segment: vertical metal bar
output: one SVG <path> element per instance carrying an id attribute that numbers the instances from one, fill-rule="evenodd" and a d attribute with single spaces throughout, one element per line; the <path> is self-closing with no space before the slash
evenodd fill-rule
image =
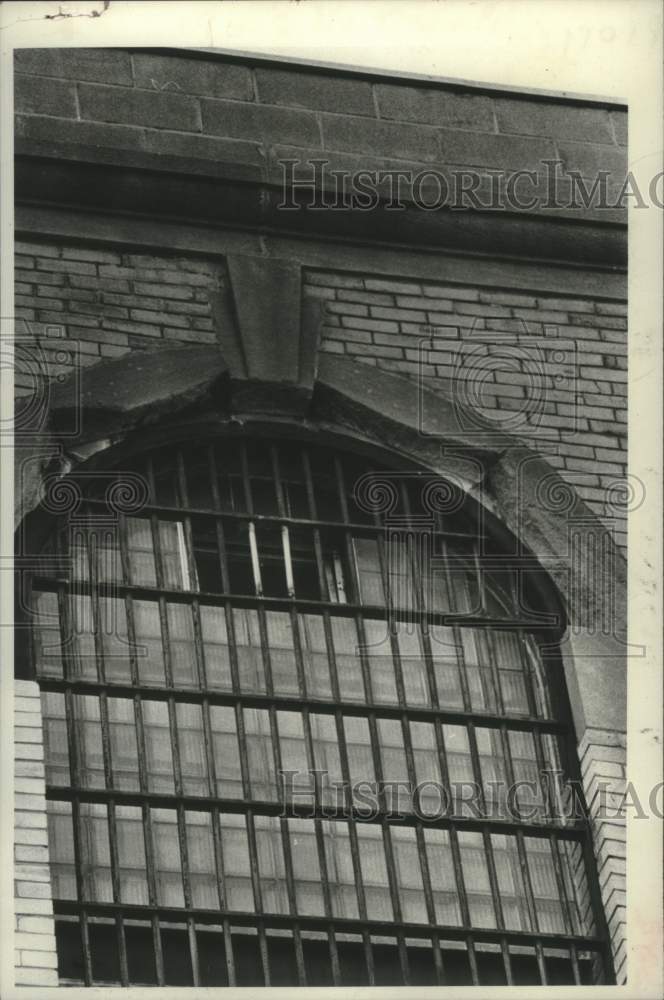
<path id="1" fill-rule="evenodd" d="M 453 826 L 449 829 L 449 839 L 460 910 L 463 925 L 469 932 L 465 939 L 468 952 L 471 973 L 472 985 L 479 985 L 480 981 L 473 937 L 471 919 L 460 852 L 457 829 Z"/>
<path id="2" fill-rule="evenodd" d="M 251 871 L 252 884 L 254 895 L 256 913 L 263 913 L 262 895 L 260 881 L 257 845 L 254 822 L 254 810 L 249 806 L 245 813 Z M 256 923 L 265 986 L 271 985 L 271 979 L 264 918 L 258 917 Z"/>
<path id="3" fill-rule="evenodd" d="M 403 921 L 395 856 L 392 846 L 390 830 L 388 825 L 384 820 L 381 825 L 388 877 L 390 896 L 396 922 L 401 924 Z M 397 928 L 396 935 L 401 975 L 405 986 L 410 985 L 409 965 L 404 932 Z"/>
<path id="4" fill-rule="evenodd" d="M 337 945 L 333 921 L 333 914 L 326 854 L 322 828 L 320 820 L 314 819 L 313 824 L 316 842 L 318 859 L 321 876 L 321 884 L 325 914 L 330 922 L 327 928 L 327 933 L 333 981 L 334 986 L 341 986 L 341 975 Z"/>
<path id="5" fill-rule="evenodd" d="M 137 691 L 133 698 L 133 705 L 136 728 L 139 787 L 142 795 L 146 795 L 149 789 L 146 744 L 141 695 Z M 146 856 L 146 873 L 148 884 L 148 892 L 151 905 L 156 906 L 157 895 L 156 889 L 151 820 L 149 809 L 145 803 L 141 807 L 144 844 Z M 140 682 L 137 659 L 137 650 L 133 598 L 126 594 L 125 601 L 131 682 L 135 688 Z M 159 918 L 158 913 L 153 913 L 150 919 L 155 958 L 155 968 L 158 986 L 165 985 L 165 978 Z M 130 578 L 126 519 L 121 515 L 119 525 L 119 535 L 121 559 L 124 579 L 128 582 Z M 148 467 L 151 496 L 155 496 L 152 463 Z"/>
<path id="6" fill-rule="evenodd" d="M 220 827 L 221 818 L 218 806 L 213 805 L 211 809 L 211 818 L 215 867 L 217 878 L 217 893 L 221 911 L 229 910 L 225 882 L 225 869 Z M 233 943 L 229 919 L 225 914 L 222 918 L 222 927 L 225 949 L 225 957 L 229 986 L 235 986 L 237 982 Z"/>
<path id="7" fill-rule="evenodd" d="M 119 857 L 117 839 L 115 808 L 115 800 L 109 799 L 107 806 L 107 821 L 109 838 L 111 877 L 113 900 L 115 904 L 121 904 L 119 872 Z M 124 926 L 124 919 L 122 913 L 116 913 L 115 918 L 119 951 L 121 984 L 125 986 L 129 985 L 128 959 Z"/>
<path id="8" fill-rule="evenodd" d="M 297 918 L 298 912 L 295 885 L 295 881 L 290 841 L 288 821 L 283 814 L 280 818 L 280 829 L 286 878 L 286 886 L 290 912 L 292 917 Z M 295 919 L 292 924 L 292 932 L 299 986 L 306 986 L 306 974 L 302 944 L 301 932 L 299 922 Z"/>
<path id="9" fill-rule="evenodd" d="M 538 919 L 527 856 L 525 847 L 523 830 L 516 830 L 516 842 L 526 898 L 526 902 L 533 930 L 537 934 L 541 933 Z M 541 939 L 534 943 L 537 963 L 542 985 L 547 985 L 547 975 Z"/>
<path id="10" fill-rule="evenodd" d="M 430 870 L 422 825 L 418 823 L 415 828 L 417 849 L 421 868 L 426 909 L 429 924 L 433 925 L 438 924 L 433 893 Z M 433 931 L 431 937 L 433 955 L 437 981 L 438 985 L 446 985 L 446 979 L 440 943 L 440 936 L 437 931 Z"/>
<path id="11" fill-rule="evenodd" d="M 483 843 L 487 866 L 497 926 L 500 931 L 505 931 L 504 914 L 500 894 L 490 833 L 488 827 L 482 827 L 482 833 Z M 507 984 L 512 986 L 513 980 L 508 946 L 506 937 L 501 937 L 500 944 Z"/>
<path id="12" fill-rule="evenodd" d="M 83 961 L 84 982 L 87 987 L 93 984 L 92 964 L 87 913 L 85 907 L 86 895 L 82 872 L 82 844 L 80 818 L 80 790 L 82 786 L 80 777 L 77 738 L 74 714 L 74 697 L 70 687 L 66 687 L 64 692 L 65 708 L 65 718 L 70 765 L 74 794 L 71 808 L 73 844 L 77 898 L 79 905 L 79 923 Z M 58 586 L 59 626 L 63 660 L 63 674 L 66 681 L 74 678 L 73 662 L 73 620 L 69 613 L 68 597 L 63 586 Z"/>
<path id="13" fill-rule="evenodd" d="M 551 832 L 549 839 L 554 865 L 555 880 L 568 933 L 573 934 L 578 933 L 577 924 L 573 917 L 572 906 L 566 888 L 561 861 L 559 840 L 557 832 Z M 581 982 L 576 946 L 572 944 L 570 948 L 570 956 L 575 984 L 580 986 Z"/>

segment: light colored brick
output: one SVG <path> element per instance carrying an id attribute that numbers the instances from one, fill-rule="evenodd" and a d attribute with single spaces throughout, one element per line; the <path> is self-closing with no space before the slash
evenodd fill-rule
<path id="1" fill-rule="evenodd" d="M 58 986 L 57 973 L 54 969 L 19 968 L 15 970 L 15 984 L 21 986 Z"/>
<path id="2" fill-rule="evenodd" d="M 421 294 L 422 288 L 419 284 L 408 282 L 392 281 L 388 279 L 381 279 L 367 278 L 365 282 L 366 289 L 370 291 L 381 291 L 390 292 L 394 294 L 413 295 L 417 295 Z"/>

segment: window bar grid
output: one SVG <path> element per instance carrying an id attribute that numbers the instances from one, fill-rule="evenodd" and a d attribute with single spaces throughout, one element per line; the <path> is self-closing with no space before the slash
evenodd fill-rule
<path id="1" fill-rule="evenodd" d="M 321 875 L 321 885 L 325 915 L 330 921 L 327 930 L 327 935 L 333 981 L 335 987 L 341 985 L 341 972 L 336 937 L 332 920 L 333 916 L 332 904 L 329 881 L 329 875 L 322 826 L 320 820 L 314 820 L 313 824 L 316 843 L 318 864 Z"/>
<path id="2" fill-rule="evenodd" d="M 149 787 L 145 730 L 140 692 L 135 691 L 132 698 L 136 730 L 136 735 L 139 788 L 142 794 L 146 795 Z M 148 805 L 144 803 L 140 806 L 144 845 L 146 856 L 146 873 L 148 885 L 148 894 L 151 904 L 156 905 L 156 885 L 154 864 L 151 820 Z M 129 661 L 132 684 L 138 686 L 140 680 L 139 676 L 133 596 L 125 595 L 125 606 L 129 652 Z M 157 984 L 161 986 L 165 985 L 165 976 L 159 917 L 156 912 L 150 916 L 151 931 L 154 949 Z M 129 554 L 126 518 L 121 514 L 119 522 L 119 542 L 122 568 L 125 578 L 129 580 Z M 150 490 L 154 492 L 154 481 L 150 465 Z"/>
<path id="3" fill-rule="evenodd" d="M 480 985 L 480 980 L 471 922 L 470 912 L 463 871 L 457 830 L 453 825 L 449 832 L 449 839 L 457 891 L 463 927 L 469 932 L 464 939 L 468 953 L 472 982 L 474 986 Z"/>
<path id="4" fill-rule="evenodd" d="M 117 904 L 121 903 L 119 868 L 119 856 L 117 838 L 115 803 L 111 798 L 107 805 L 107 823 L 109 839 L 111 874 L 113 901 Z M 129 976 L 128 961 L 123 914 L 119 912 L 115 916 L 119 953 L 121 985 L 129 986 Z"/>
<path id="5" fill-rule="evenodd" d="M 428 921 L 431 925 L 435 925 L 437 921 L 431 878 L 430 868 L 427 854 L 423 828 L 419 823 L 415 829 L 417 851 L 421 868 L 424 895 Z M 433 958 L 437 981 L 438 985 L 446 985 L 446 978 L 439 933 L 434 931 L 431 936 Z"/>

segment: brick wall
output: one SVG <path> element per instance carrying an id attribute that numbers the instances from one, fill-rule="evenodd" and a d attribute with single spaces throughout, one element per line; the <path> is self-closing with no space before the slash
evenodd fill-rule
<path id="1" fill-rule="evenodd" d="M 542 160 L 559 159 L 563 171 L 576 171 L 590 181 L 600 169 L 612 172 L 612 196 L 624 180 L 626 165 L 626 112 L 597 106 L 571 106 L 539 97 L 483 93 L 471 87 L 360 79 L 291 66 L 284 68 L 227 62 L 213 56 L 80 49 L 60 50 L 18 50 L 15 57 L 16 137 L 37 141 L 107 147 L 239 164 L 252 173 L 279 183 L 283 175 L 277 161 L 285 156 L 305 160 L 325 154 L 331 169 L 412 169 L 414 164 L 442 169 L 477 167 L 493 171 L 533 170 L 542 173 Z M 600 213 L 607 222 L 610 214 L 606 209 Z"/>
<path id="2" fill-rule="evenodd" d="M 75 363 L 85 366 L 135 350 L 145 350 L 164 343 L 213 343 L 216 339 L 212 315 L 211 294 L 219 290 L 224 279 L 217 265 L 202 259 L 115 252 L 59 243 L 35 243 L 17 242 L 15 249 L 16 282 L 15 315 L 22 322 L 17 327 L 17 335 L 37 344 L 48 374 L 52 377 L 70 371 Z M 19 351 L 16 378 L 17 393 L 26 395 L 32 391 L 29 352 L 23 360 Z M 73 352 L 62 351 L 65 346 L 75 347 Z"/>
<path id="3" fill-rule="evenodd" d="M 626 827 L 623 807 L 624 801 L 626 773 L 626 740 L 624 734 L 588 728 L 579 746 L 579 756 L 585 795 L 592 822 L 593 840 L 599 875 L 600 889 L 612 944 L 617 983 L 625 983 L 627 976 L 626 931 Z"/>
<path id="4" fill-rule="evenodd" d="M 594 511 L 614 527 L 619 544 L 626 544 L 626 525 L 616 486 L 627 471 L 627 358 L 626 305 L 619 302 L 531 292 L 518 293 L 485 286 L 436 283 L 344 273 L 309 272 L 304 294 L 324 300 L 326 309 L 321 350 L 350 356 L 364 363 L 400 373 L 434 387 L 444 385 L 462 404 L 469 405 L 481 416 L 542 452 Z"/>
<path id="5" fill-rule="evenodd" d="M 14 843 L 15 859 L 14 877 L 15 881 L 15 980 L 17 985 L 32 986 L 58 986 L 57 964 L 48 852 L 42 720 L 39 690 L 36 682 L 15 681 L 15 839 Z"/>

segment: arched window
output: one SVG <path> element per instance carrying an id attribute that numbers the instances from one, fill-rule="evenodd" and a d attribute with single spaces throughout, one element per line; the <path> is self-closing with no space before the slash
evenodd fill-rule
<path id="1" fill-rule="evenodd" d="M 565 627 L 560 608 L 536 564 L 488 522 L 472 499 L 441 477 L 362 453 L 302 436 L 272 438 L 239 434 L 117 458 L 117 472 L 99 469 L 56 483 L 44 503 L 63 507 L 31 584 L 33 664 L 43 700 L 50 856 L 61 982 L 107 985 L 335 985 L 593 983 L 611 979 L 587 826 L 580 815 L 572 731 L 556 643 Z"/>

